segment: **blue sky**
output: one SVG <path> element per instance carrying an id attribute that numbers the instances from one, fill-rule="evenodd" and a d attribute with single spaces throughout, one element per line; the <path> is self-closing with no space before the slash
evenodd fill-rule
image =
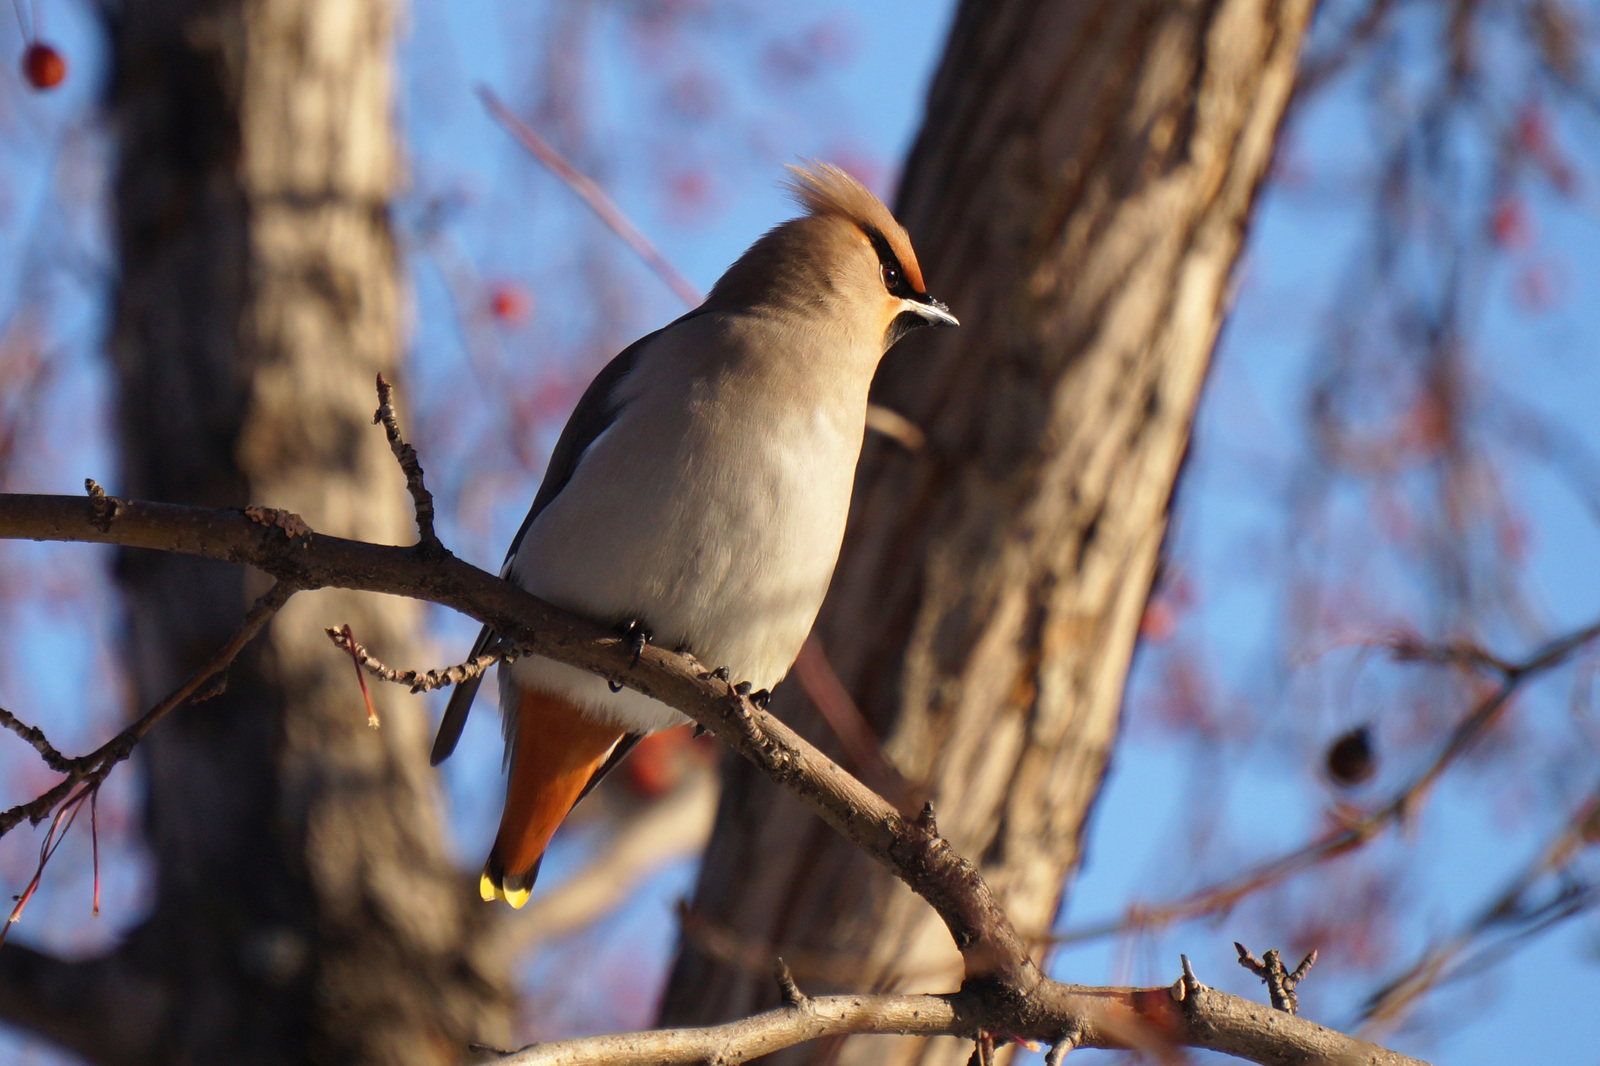
<path id="1" fill-rule="evenodd" d="M 1219 778 L 1194 771 L 1220 753 L 1149 725 L 1139 706 L 1162 686 L 1161 650 L 1141 652 L 1132 684 L 1132 721 L 1093 819 L 1088 861 L 1063 916 L 1066 924 L 1117 914 L 1132 900 L 1158 901 L 1218 871 L 1173 868 L 1199 786 L 1225 813 L 1233 863 L 1267 857 L 1306 838 L 1329 799 L 1315 778 L 1316 736 L 1382 709 L 1395 688 L 1339 659 L 1351 698 L 1343 709 L 1303 697 L 1322 675 L 1267 665 L 1282 625 L 1278 560 L 1291 533 L 1284 504 L 1305 449 L 1305 395 L 1327 326 L 1341 316 L 1341 270 L 1369 234 L 1360 190 L 1373 172 L 1372 129 L 1354 83 L 1336 89 L 1296 120 L 1292 152 L 1311 188 L 1269 187 L 1242 266 L 1239 297 L 1203 401 L 1174 535 L 1174 555 L 1200 592 L 1180 631 L 1207 651 L 1224 693 L 1271 706 L 1269 738 L 1232 748 Z M 679 314 L 678 302 L 489 120 L 473 93 L 486 84 L 524 113 L 536 112 L 553 24 L 544 6 L 501 0 L 433 0 L 413 5 L 402 47 L 401 123 L 409 141 L 407 198 L 395 212 L 411 265 L 414 322 L 409 384 L 416 395 L 431 479 L 463 503 L 447 534 L 469 560 L 494 567 L 532 492 L 561 412 L 525 426 L 499 417 L 475 359 L 522 381 L 583 382 L 603 341 L 617 345 Z M 797 10 L 727 4 L 667 48 L 639 42 L 606 4 L 575 63 L 583 102 L 576 156 L 702 290 L 760 232 L 792 211 L 778 187 L 782 163 L 800 155 L 849 156 L 875 166 L 885 195 L 922 115 L 922 96 L 953 7 L 947 0 L 900 0 L 869 5 L 818 3 Z M 113 466 L 104 440 L 67 413 L 102 404 L 100 353 L 107 287 L 102 216 L 89 207 L 104 190 L 106 145 L 90 114 L 101 59 L 92 25 L 79 5 L 49 4 L 50 25 L 74 66 L 60 93 L 36 98 L 7 85 L 0 125 L 6 184 L 0 239 L 0 315 L 42 296 L 63 379 L 19 488 L 69 492 Z M 1534 181 L 1526 192 L 1538 232 L 1531 248 L 1497 259 L 1478 313 L 1473 358 L 1482 378 L 1569 426 L 1593 445 L 1595 311 L 1581 296 L 1600 278 L 1600 217 L 1593 192 L 1562 199 Z M 1517 1061 L 1600 1062 L 1600 1013 L 1587 1002 L 1600 974 L 1600 931 L 1591 917 L 1540 939 L 1491 975 L 1445 991 L 1426 1028 L 1393 1037 L 1396 1046 L 1461 1066 Z M 1397 962 L 1465 916 L 1514 871 L 1553 825 L 1552 811 L 1507 823 L 1505 788 L 1488 788 L 1474 771 L 1448 778 L 1407 838 L 1426 860 L 1402 888 L 1422 905 L 1393 948 Z M 1524 573 L 1540 627 L 1555 633 L 1600 611 L 1595 519 L 1564 484 L 1533 462 L 1508 462 L 1504 474 L 1535 532 Z M 1195 958 L 1205 981 L 1253 997 L 1261 988 L 1230 960 L 1235 937 L 1264 950 L 1262 912 L 1246 908 L 1221 922 L 1189 925 L 1150 944 L 1100 944 L 1057 955 L 1053 972 L 1074 982 L 1171 981 L 1180 950 Z M 480 713 L 446 773 L 459 853 L 469 866 L 481 852 L 497 808 L 498 727 Z M 670 906 L 692 886 L 692 868 L 680 864 L 645 887 L 600 939 L 604 950 L 638 952 L 663 967 L 674 934 Z M 111 710 L 87 702 L 83 663 L 40 688 L 0 688 L 4 700 L 85 707 L 60 723 L 65 740 L 93 735 Z M 11 622 L 32 654 L 84 656 L 71 622 L 24 609 Z M 515 330 L 476 321 L 475 295 L 492 283 L 516 284 L 534 298 L 532 320 Z M 131 845 L 114 868 L 105 938 L 137 918 L 143 874 Z M 1317 980 L 1305 984 L 1307 1013 L 1343 1025 L 1356 996 L 1379 977 Z M 1569 298 L 1538 315 L 1517 306 L 1516 281 L 1534 263 L 1558 263 Z M 35 935 L 56 946 L 82 945 L 75 900 L 40 901 Z M 1524 705 L 1531 729 L 1559 731 L 1570 674 L 1547 681 Z M 662 106 L 663 86 L 699 85 L 716 83 L 708 114 L 687 123 Z M 703 201 L 687 210 L 663 195 L 661 174 L 687 165 L 711 177 Z M 772 48 L 807 40 L 818 43 L 819 67 L 805 77 L 773 78 Z M 560 842 L 545 875 L 552 881 L 584 858 L 582 833 Z M 1560 133 L 1587 152 L 1598 142 L 1591 119 L 1561 112 Z M 441 613 L 433 619 L 443 646 L 466 645 L 477 626 Z M 603 313 L 576 305 L 598 275 L 619 294 Z M 39 269 L 64 244 L 90 267 Z M 564 977 L 536 959 L 525 975 L 531 987 Z M 520 433 L 533 443 L 519 460 L 503 441 Z M 0 1039 L 0 1060 L 26 1045 Z M 471 481 L 489 486 L 474 505 Z"/>

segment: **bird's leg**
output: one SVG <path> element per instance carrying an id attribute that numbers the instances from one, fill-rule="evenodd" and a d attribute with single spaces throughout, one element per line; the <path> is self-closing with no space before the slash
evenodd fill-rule
<path id="1" fill-rule="evenodd" d="M 639 619 L 632 619 L 627 622 L 623 630 L 624 635 L 628 637 L 633 655 L 630 665 L 630 670 L 638 665 L 644 649 L 653 639 L 653 633 L 642 625 Z"/>
<path id="2" fill-rule="evenodd" d="M 620 628 L 622 636 L 628 640 L 632 655 L 629 670 L 637 666 L 641 658 L 644 647 L 652 641 L 653 635 L 651 631 L 644 627 L 640 619 L 633 618 L 626 621 Z M 612 693 L 619 692 L 624 687 L 620 682 L 608 681 L 608 685 Z"/>

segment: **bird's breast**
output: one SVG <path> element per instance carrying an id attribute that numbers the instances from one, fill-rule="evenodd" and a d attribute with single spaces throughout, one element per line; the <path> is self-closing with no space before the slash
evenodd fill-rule
<path id="1" fill-rule="evenodd" d="M 529 527 L 510 575 L 536 595 L 606 622 L 640 618 L 660 645 L 687 650 L 710 668 L 726 666 L 735 678 L 769 689 L 791 666 L 823 600 L 839 553 L 861 441 L 863 414 L 847 403 L 756 404 L 705 385 L 674 404 L 634 404 L 591 446 L 568 484 Z M 659 728 L 677 718 L 667 709 L 628 692 L 611 696 L 599 679 L 565 676 L 562 689 L 631 723 Z M 516 669 L 546 685 L 565 669 L 542 660 Z M 664 720 L 645 723 L 643 703 Z"/>

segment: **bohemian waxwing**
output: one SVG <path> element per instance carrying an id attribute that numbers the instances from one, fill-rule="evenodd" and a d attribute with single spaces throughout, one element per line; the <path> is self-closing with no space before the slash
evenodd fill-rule
<path id="1" fill-rule="evenodd" d="M 621 351 L 589 385 L 559 438 L 541 486 L 503 564 L 501 575 L 553 604 L 682 650 L 761 691 L 773 687 L 793 664 L 820 608 L 839 554 L 864 430 L 869 385 L 882 355 L 900 338 L 920 325 L 958 325 L 956 318 L 927 292 L 908 235 L 877 198 L 839 168 L 818 163 L 792 168 L 789 186 L 806 213 L 767 232 L 728 269 L 701 306 Z M 543 853 L 566 813 L 645 735 L 686 721 L 678 712 L 631 689 L 614 690 L 603 678 L 540 657 L 525 657 L 499 671 L 509 782 L 499 831 L 481 878 L 481 894 L 520 907 L 529 897 Z M 431 754 L 436 765 L 454 750 L 477 687 L 476 679 L 456 687 Z M 473 651 L 475 657 L 496 641 L 486 626 Z"/>

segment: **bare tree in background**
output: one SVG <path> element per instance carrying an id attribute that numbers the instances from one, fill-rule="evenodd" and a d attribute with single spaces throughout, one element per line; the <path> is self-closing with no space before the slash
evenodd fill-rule
<path id="1" fill-rule="evenodd" d="M 397 257 L 387 216 L 398 167 L 392 131 L 395 5 L 381 0 L 271 0 L 265 3 L 153 0 L 122 5 L 115 18 L 113 107 L 123 153 L 116 187 L 122 272 L 112 346 L 117 374 L 124 485 L 137 496 L 215 506 L 269 505 L 297 511 L 321 531 L 393 543 L 412 536 L 402 478 L 371 420 L 373 375 L 393 371 L 402 341 Z M 0 952 L 0 1014 L 98 1063 L 456 1063 L 468 1041 L 507 1039 L 510 1001 L 507 975 L 471 934 L 488 916 L 448 857 L 422 715 L 385 712 L 382 730 L 369 730 L 348 663 L 331 654 L 320 627 L 337 617 L 383 648 L 407 649 L 421 617 L 413 601 L 323 591 L 299 598 L 229 672 L 226 691 L 173 717 L 142 747 L 147 775 L 146 829 L 157 872 L 152 914 L 108 957 L 66 963 L 13 943 Z M 166 694 L 230 635 L 266 584 L 236 566 L 129 550 L 120 561 L 138 703 L 147 706 Z M 402 701 L 383 691 L 379 711 L 399 710 Z"/>

